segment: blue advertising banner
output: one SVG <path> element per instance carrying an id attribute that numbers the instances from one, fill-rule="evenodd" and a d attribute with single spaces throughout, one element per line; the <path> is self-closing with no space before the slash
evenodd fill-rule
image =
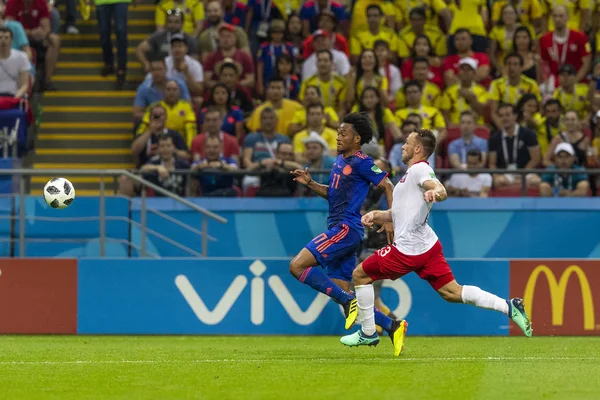
<path id="1" fill-rule="evenodd" d="M 342 312 L 339 306 L 325 296 L 298 282 L 288 271 L 289 259 L 172 259 L 150 260 L 128 259 L 80 259 L 78 273 L 78 334 L 257 334 L 340 335 L 345 333 Z M 445 303 L 423 280 L 412 274 L 394 282 L 385 282 L 381 296 L 396 315 L 409 321 L 411 335 L 508 335 L 508 320 L 502 314 L 465 305 Z M 452 261 L 451 265 L 458 281 L 479 286 L 502 297 L 508 297 L 509 262 L 505 261 Z"/>

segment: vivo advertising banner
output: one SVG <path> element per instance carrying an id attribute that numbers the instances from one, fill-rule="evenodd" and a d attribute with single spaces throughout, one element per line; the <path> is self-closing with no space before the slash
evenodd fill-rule
<path id="1" fill-rule="evenodd" d="M 82 334 L 244 334 L 337 335 L 345 333 L 341 308 L 327 297 L 298 282 L 288 271 L 289 259 L 225 259 L 199 260 L 195 259 L 119 260 L 81 259 L 78 265 L 78 332 Z M 474 335 L 508 335 L 508 319 L 499 313 L 459 304 L 447 304 L 426 283 L 412 274 L 400 280 L 385 283 L 382 294 L 384 300 L 397 316 L 409 320 L 411 334 Z M 458 281 L 480 286 L 503 297 L 508 297 L 509 277 L 509 263 L 505 261 L 455 261 L 451 263 Z"/>

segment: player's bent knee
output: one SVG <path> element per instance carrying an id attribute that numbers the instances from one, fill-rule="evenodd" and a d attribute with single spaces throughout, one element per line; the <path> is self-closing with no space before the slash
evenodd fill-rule
<path id="1" fill-rule="evenodd" d="M 372 283 L 372 279 L 366 274 L 362 267 L 362 264 L 359 264 L 354 270 L 352 274 L 352 280 L 355 286 L 356 285 L 363 285 Z"/>
<path id="2" fill-rule="evenodd" d="M 444 286 L 438 290 L 439 295 L 448 302 L 455 303 L 462 303 L 462 287 L 456 281 L 452 281 Z"/>

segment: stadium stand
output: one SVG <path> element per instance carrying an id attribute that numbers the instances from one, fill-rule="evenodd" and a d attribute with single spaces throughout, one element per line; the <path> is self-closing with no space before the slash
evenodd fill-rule
<path id="1" fill-rule="evenodd" d="M 32 161 L 33 168 L 143 168 L 138 156 L 151 163 L 164 158 L 159 152 L 160 130 L 178 131 L 188 148 L 188 153 L 176 146 L 188 172 L 208 174 L 203 158 L 192 158 L 191 146 L 195 136 L 204 133 L 203 114 L 207 107 L 216 107 L 223 115 L 220 136 L 233 135 L 240 147 L 239 168 L 217 168 L 216 174 L 234 176 L 234 187 L 247 187 L 248 177 L 242 179 L 248 152 L 257 152 L 279 164 L 278 149 L 261 133 L 260 111 L 272 107 L 277 117 L 276 132 L 295 143 L 296 162 L 304 163 L 303 142 L 293 136 L 306 129 L 306 106 L 319 101 L 325 106 L 323 125 L 313 133 L 320 135 L 337 125 L 336 119 L 351 111 L 367 112 L 373 123 L 379 147 L 375 157 L 389 158 L 394 147 L 396 177 L 404 172 L 401 161 L 402 126 L 407 120 L 434 131 L 440 141 L 431 162 L 437 169 L 467 166 L 468 136 L 463 135 L 460 118 L 464 110 L 475 113 L 475 136 L 490 142 L 489 156 L 481 147 L 483 168 L 538 169 L 554 167 L 556 145 L 564 141 L 573 144 L 577 168 L 597 167 L 599 146 L 596 85 L 600 69 L 594 62 L 597 26 L 588 18 L 597 10 L 569 10 L 559 4 L 542 6 L 535 0 L 528 9 L 503 2 L 468 2 L 355 0 L 346 2 L 306 1 L 228 1 L 162 0 L 154 4 L 130 5 L 128 13 L 127 84 L 115 79 L 112 68 L 104 66 L 94 5 L 91 20 L 74 23 L 71 14 L 60 40 L 60 53 L 56 74 L 43 74 L 42 89 L 47 89 L 42 98 L 43 114 Z M 523 190 L 517 175 L 495 174 L 490 196 L 538 195 L 541 174 L 528 174 L 529 187 Z M 74 178 L 80 194 L 97 194 L 98 178 Z M 449 145 L 459 137 L 466 143 L 457 160 L 450 162 Z M 206 179 L 189 178 L 191 193 L 210 193 L 197 185 Z M 148 135 L 145 150 L 137 143 L 132 153 L 131 143 L 140 135 Z M 252 170 L 254 174 L 271 173 L 271 162 Z M 570 186 L 568 176 L 556 175 L 556 185 Z M 174 174 L 166 172 L 157 182 L 168 185 Z M 566 112 L 575 111 L 577 121 L 569 123 Z M 588 178 L 594 195 L 596 185 L 594 176 Z M 510 112 L 501 106 L 507 103 L 516 107 Z M 99 4 L 112 5 L 111 0 L 96 0 Z M 39 185 L 45 178 L 37 177 L 32 182 Z M 251 187 L 260 187 L 258 176 Z M 244 138 L 255 132 L 250 143 Z M 124 8 L 127 3 L 114 0 Z M 165 170 L 173 169 L 171 160 Z M 46 45 L 55 43 L 50 36 Z M 110 189 L 119 190 L 109 181 Z"/>

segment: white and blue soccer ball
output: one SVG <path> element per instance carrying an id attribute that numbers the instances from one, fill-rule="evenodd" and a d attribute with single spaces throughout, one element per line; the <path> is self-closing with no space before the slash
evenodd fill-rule
<path id="1" fill-rule="evenodd" d="M 45 186 L 43 191 L 44 195 L 44 198 L 47 204 L 52 208 L 61 209 L 68 207 L 75 200 L 75 190 L 73 184 L 68 180 L 61 177 L 51 179 Z"/>

